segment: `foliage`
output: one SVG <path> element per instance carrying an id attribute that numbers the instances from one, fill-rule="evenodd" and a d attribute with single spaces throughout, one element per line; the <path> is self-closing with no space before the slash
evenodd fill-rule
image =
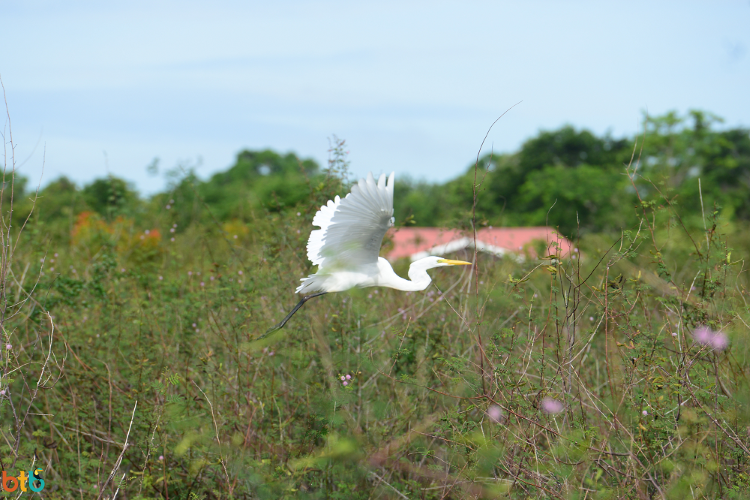
<path id="1" fill-rule="evenodd" d="M 684 203 L 693 229 L 700 229 L 701 194 L 706 207 L 718 202 L 723 208 L 724 220 L 750 221 L 750 134 L 747 129 L 712 130 L 719 119 L 707 113 L 692 110 L 685 118 L 673 113 L 658 117 L 646 117 L 644 139 L 614 139 L 608 136 L 597 137 L 588 131 L 567 126 L 555 131 L 544 131 L 524 144 L 519 152 L 511 155 L 486 155 L 479 159 L 480 179 L 484 177 L 477 206 L 480 223 L 497 226 L 530 226 L 551 225 L 569 236 L 588 233 L 618 232 L 621 227 L 632 226 L 637 220 L 632 210 L 637 201 L 633 187 L 623 173 L 624 167 L 632 162 L 637 172 L 652 180 L 656 186 L 676 202 Z M 466 208 L 472 205 L 474 168 L 473 162 L 464 175 L 443 185 L 405 180 L 400 183 L 396 192 L 397 220 L 413 217 L 416 224 L 426 226 L 455 225 L 457 221 L 466 220 Z M 659 197 L 652 186 L 639 180 L 635 183 L 645 196 Z"/>

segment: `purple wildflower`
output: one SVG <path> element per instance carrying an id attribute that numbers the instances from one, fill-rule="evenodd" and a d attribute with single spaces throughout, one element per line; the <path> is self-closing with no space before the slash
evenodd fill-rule
<path id="1" fill-rule="evenodd" d="M 724 332 L 716 332 L 714 336 L 711 341 L 711 345 L 716 351 L 721 351 L 727 348 L 729 343 L 728 338 Z"/>
<path id="2" fill-rule="evenodd" d="M 501 421 L 502 417 L 502 410 L 499 406 L 495 405 L 493 405 L 488 408 L 487 412 L 486 412 L 488 416 L 492 421 L 497 423 Z"/>
<path id="3" fill-rule="evenodd" d="M 729 343 L 728 338 L 724 332 L 716 332 L 705 326 L 701 326 L 693 332 L 694 341 L 701 345 L 708 346 L 714 350 L 721 351 L 727 348 Z"/>
<path id="4" fill-rule="evenodd" d="M 553 414 L 559 413 L 564 409 L 563 403 L 555 399 L 551 398 L 544 398 L 541 403 L 542 408 L 546 413 Z"/>

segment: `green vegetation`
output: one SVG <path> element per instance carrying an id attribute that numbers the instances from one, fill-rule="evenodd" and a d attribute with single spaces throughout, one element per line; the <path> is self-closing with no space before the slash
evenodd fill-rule
<path id="1" fill-rule="evenodd" d="M 434 284 L 422 294 L 370 288 L 311 300 L 283 330 L 260 342 L 252 341 L 293 307 L 298 279 L 312 272 L 304 249 L 317 207 L 348 187 L 345 147 L 336 140 L 328 167 L 269 151 L 240 153 L 236 165 L 204 182 L 188 169 L 171 172 L 169 190 L 145 201 L 119 178 L 100 179 L 81 189 L 64 178 L 45 186 L 36 202 L 18 181 L 11 202 L 8 176 L 4 185 L 0 307 L 3 337 L 0 388 L 0 455 L 5 472 L 42 468 L 45 498 L 342 498 L 747 498 L 750 487 L 750 412 L 747 277 L 750 153 L 748 130 L 713 130 L 714 117 L 694 111 L 685 121 L 673 114 L 647 121 L 645 138 L 616 140 L 567 127 L 532 138 L 517 154 L 483 157 L 477 166 L 477 225 L 553 225 L 574 239 L 580 251 L 521 263 L 479 256 L 477 274 L 434 270 Z M 472 227 L 474 165 L 463 176 L 440 186 L 401 180 L 396 187 L 397 223 Z M 398 262 L 394 268 L 402 275 L 409 263 Z"/>

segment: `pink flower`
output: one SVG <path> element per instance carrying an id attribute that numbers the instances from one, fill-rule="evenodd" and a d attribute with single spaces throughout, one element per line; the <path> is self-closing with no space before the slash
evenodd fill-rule
<path id="1" fill-rule="evenodd" d="M 160 455 L 158 459 L 159 461 L 163 461 L 164 460 L 164 456 L 162 455 Z"/>
<path id="2" fill-rule="evenodd" d="M 502 418 L 502 410 L 499 406 L 495 405 L 493 405 L 488 408 L 487 412 L 486 412 L 489 418 L 494 422 L 500 422 Z"/>
<path id="3" fill-rule="evenodd" d="M 647 416 L 648 415 L 648 411 L 644 410 L 643 409 L 642 414 L 643 416 Z"/>
<path id="4" fill-rule="evenodd" d="M 700 326 L 693 333 L 694 340 L 699 344 L 710 347 L 714 350 L 721 351 L 727 348 L 729 343 L 727 335 L 723 332 L 716 332 L 705 326 Z"/>
<path id="5" fill-rule="evenodd" d="M 555 399 L 551 398 L 544 398 L 541 403 L 542 409 L 544 411 L 547 413 L 552 414 L 560 413 L 564 409 L 563 403 Z"/>
<path id="6" fill-rule="evenodd" d="M 708 327 L 702 326 L 698 328 L 693 332 L 694 340 L 701 345 L 705 345 L 710 343 L 713 336 L 713 333 Z"/>
<path id="7" fill-rule="evenodd" d="M 348 384 L 347 380 L 346 382 L 345 380 L 343 383 L 343 386 L 347 386 Z"/>
<path id="8" fill-rule="evenodd" d="M 345 376 L 347 380 L 350 380 L 352 378 L 350 374 L 348 374 Z"/>
<path id="9" fill-rule="evenodd" d="M 715 350 L 720 351 L 725 350 L 728 346 L 728 338 L 724 332 L 716 332 L 711 341 L 711 345 Z"/>
<path id="10" fill-rule="evenodd" d="M 342 376 L 339 378 L 343 381 L 347 380 L 346 379 L 346 377 L 344 376 Z"/>
<path id="11" fill-rule="evenodd" d="M 12 345 L 9 343 L 7 344 L 6 345 L 6 350 L 10 350 L 12 349 Z"/>

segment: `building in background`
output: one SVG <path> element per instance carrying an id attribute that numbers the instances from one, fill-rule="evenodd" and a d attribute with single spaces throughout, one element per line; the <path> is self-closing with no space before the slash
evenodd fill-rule
<path id="1" fill-rule="evenodd" d="M 476 246 L 478 250 L 498 257 L 509 256 L 520 261 L 530 258 L 537 258 L 552 254 L 557 254 L 564 257 L 574 251 L 573 244 L 551 227 L 531 227 L 497 228 L 489 227 L 478 230 L 476 234 Z M 474 235 L 470 232 L 452 229 L 421 227 L 403 227 L 389 234 L 393 246 L 386 256 L 391 262 L 406 257 L 413 261 L 432 255 L 445 256 L 456 254 L 466 255 L 474 252 Z"/>

